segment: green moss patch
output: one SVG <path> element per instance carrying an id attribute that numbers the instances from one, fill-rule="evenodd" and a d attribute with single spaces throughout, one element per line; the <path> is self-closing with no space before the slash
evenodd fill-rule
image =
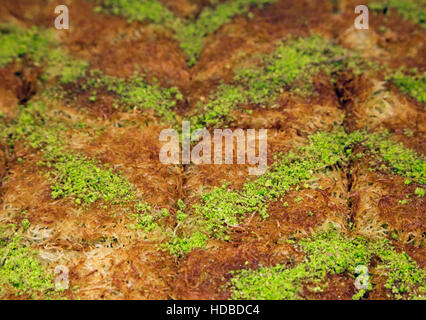
<path id="1" fill-rule="evenodd" d="M 359 271 L 361 266 L 365 269 L 369 266 L 372 256 L 377 256 L 380 262 L 376 272 L 388 278 L 386 286 L 398 298 L 406 297 L 411 298 L 421 298 L 425 296 L 426 273 L 424 269 L 419 268 L 415 262 L 404 253 L 398 253 L 386 240 L 376 241 L 370 241 L 361 237 L 351 238 L 331 229 L 330 231 L 317 233 L 311 238 L 302 239 L 297 245 L 305 254 L 305 260 L 293 267 L 279 265 L 272 267 L 264 267 L 254 270 L 247 269 L 234 272 L 229 284 L 233 299 L 259 299 L 263 300 L 276 299 L 302 299 L 302 288 L 304 284 L 315 285 L 317 290 L 313 292 L 320 292 L 326 285 L 326 275 L 345 274 L 354 277 Z M 362 297 L 366 291 L 372 290 L 372 285 L 370 284 L 354 295 L 354 299 Z"/>
<path id="2" fill-rule="evenodd" d="M 44 67 L 44 72 L 42 79 L 58 78 L 62 84 L 72 82 L 83 76 L 88 66 L 87 62 L 75 59 L 59 48 L 55 40 L 51 31 L 44 30 L 34 27 L 30 29 L 26 29 L 11 25 L 0 25 L 0 66 L 4 66 L 16 60 L 29 59 L 33 62 Z"/>
<path id="3" fill-rule="evenodd" d="M 316 35 L 306 38 L 295 39 L 291 38 L 286 41 L 278 43 L 277 47 L 273 53 L 264 55 L 259 55 L 257 61 L 261 63 L 253 63 L 253 66 L 237 68 L 231 84 L 222 84 L 215 93 L 210 95 L 208 102 L 199 104 L 199 116 L 194 117 L 197 126 L 201 127 L 205 126 L 224 125 L 232 120 L 230 113 L 240 105 L 249 104 L 261 105 L 273 102 L 281 91 L 285 89 L 302 96 L 314 95 L 314 76 L 320 73 L 327 74 L 332 81 L 342 70 L 352 69 L 356 74 L 369 67 L 355 54 L 351 55 L 344 49 Z"/>
<path id="4" fill-rule="evenodd" d="M 388 8 L 395 9 L 398 13 L 403 19 L 411 21 L 414 23 L 419 24 L 422 28 L 426 28 L 426 5 L 424 0 L 406 0 L 402 1 L 398 0 L 382 0 L 380 1 L 374 1 L 369 3 L 368 6 L 371 10 L 375 11 L 384 12 Z"/>
<path id="5" fill-rule="evenodd" d="M 88 80 L 80 88 L 92 92 L 88 102 L 96 100 L 96 95 L 98 90 L 103 89 L 117 97 L 115 107 L 121 104 L 128 110 L 133 109 L 150 110 L 154 110 L 157 115 L 164 121 L 168 123 L 176 123 L 176 116 L 173 110 L 177 103 L 183 99 L 183 97 L 178 88 L 174 87 L 168 88 L 161 88 L 155 80 L 153 84 L 148 84 L 143 76 L 138 75 L 135 73 L 131 78 L 127 79 L 118 78 L 104 75 L 97 71 L 92 71 Z"/>
<path id="6" fill-rule="evenodd" d="M 412 97 L 420 102 L 426 103 L 426 72 L 419 73 L 417 69 L 412 69 L 407 72 L 401 69 L 396 72 L 387 78 L 389 80 L 399 87 L 402 92 Z"/>
<path id="7" fill-rule="evenodd" d="M 375 154 L 380 160 L 384 161 L 391 168 L 392 172 L 408 178 L 408 179 L 422 184 L 426 184 L 426 162 L 424 158 L 416 154 L 414 151 L 404 147 L 402 143 L 398 143 L 392 140 L 390 134 L 386 132 L 379 134 L 371 134 L 366 136 L 365 144 L 373 154 Z"/>
<path id="8" fill-rule="evenodd" d="M 17 295 L 25 295 L 33 298 L 41 296 L 44 297 L 54 290 L 54 285 L 52 281 L 52 276 L 41 262 L 38 257 L 37 251 L 24 245 L 22 240 L 22 236 L 16 233 L 6 236 L 3 225 L 0 228 L 1 235 L 0 240 L 0 297 L 10 293 Z"/>
<path id="9" fill-rule="evenodd" d="M 173 15 L 173 13 L 157 0 L 102 0 L 98 1 L 100 5 L 95 8 L 96 12 L 103 12 L 125 16 L 130 22 L 137 21 L 148 21 L 152 23 L 163 25 L 168 28 L 174 31 L 177 39 L 187 58 L 188 65 L 192 66 L 197 62 L 198 58 L 208 36 L 216 31 L 223 25 L 230 22 L 234 16 L 247 14 L 250 10 L 250 5 L 256 5 L 259 7 L 277 1 L 275 0 L 231 0 L 221 3 L 214 1 L 217 6 L 205 8 L 196 19 L 181 19 Z"/>
<path id="10" fill-rule="evenodd" d="M 30 102 L 21 112 L 16 122 L 6 129 L 5 135 L 9 139 L 11 146 L 17 139 L 25 139 L 31 147 L 39 149 L 43 155 L 43 159 L 39 164 L 51 169 L 46 175 L 52 182 L 52 196 L 54 199 L 62 197 L 74 197 L 76 204 L 88 205 L 98 200 L 115 203 L 122 202 L 126 202 L 134 199 L 134 188 L 126 179 L 115 173 L 110 168 L 106 168 L 100 164 L 82 155 L 67 151 L 64 142 L 64 138 L 62 134 L 67 128 L 64 124 L 43 116 L 47 109 L 44 103 L 38 102 Z"/>

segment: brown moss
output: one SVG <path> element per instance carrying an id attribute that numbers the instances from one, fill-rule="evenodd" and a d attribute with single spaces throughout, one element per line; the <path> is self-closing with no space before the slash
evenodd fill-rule
<path id="1" fill-rule="evenodd" d="M 342 9 L 334 23 L 336 36 L 345 44 L 349 47 L 359 48 L 366 57 L 374 58 L 382 63 L 386 63 L 392 68 L 398 68 L 403 65 L 409 68 L 416 67 L 423 71 L 426 66 L 423 57 L 424 57 L 426 48 L 421 27 L 401 18 L 393 9 L 390 9 L 391 14 L 375 13 L 370 9 L 369 30 L 356 30 L 353 25 L 355 17 L 354 8 L 361 3 L 354 0 L 344 0 L 341 6 Z M 385 31 L 382 30 L 385 26 Z"/>
<path id="2" fill-rule="evenodd" d="M 394 233 L 402 243 L 415 243 L 417 246 L 423 243 L 423 235 L 426 221 L 424 215 L 425 206 L 423 198 L 419 198 L 413 194 L 417 186 L 415 184 L 407 185 L 403 182 L 407 179 L 402 177 L 383 172 L 370 171 L 369 162 L 375 160 L 366 158 L 358 161 L 354 164 L 352 172 L 353 180 L 351 197 L 353 206 L 353 216 L 356 231 L 367 236 L 392 236 Z M 406 200 L 406 204 L 401 203 L 402 200 Z M 413 195 L 406 199 L 409 194 Z"/>
<path id="3" fill-rule="evenodd" d="M 179 299 L 228 299 L 230 296 L 225 286 L 227 281 L 231 276 L 230 271 L 245 268 L 256 268 L 260 265 L 274 265 L 278 263 L 292 263 L 300 255 L 292 249 L 289 245 L 279 245 L 263 240 L 259 241 L 253 235 L 251 238 L 237 239 L 233 240 L 229 243 L 224 243 L 210 242 L 206 250 L 196 250 L 190 253 L 185 259 L 179 263 L 176 280 L 173 285 L 174 298 Z"/>

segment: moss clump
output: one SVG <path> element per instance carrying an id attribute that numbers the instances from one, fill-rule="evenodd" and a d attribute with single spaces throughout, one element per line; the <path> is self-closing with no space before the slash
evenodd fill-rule
<path id="1" fill-rule="evenodd" d="M 133 187 L 126 179 L 115 173 L 110 169 L 103 168 L 99 165 L 83 156 L 74 154 L 61 153 L 56 155 L 54 161 L 47 163 L 49 167 L 52 166 L 54 170 L 49 175 L 53 183 L 51 187 L 51 194 L 54 199 L 65 197 L 74 197 L 77 204 L 90 204 L 99 200 L 116 203 L 127 202 L 134 199 L 134 191 Z"/>
<path id="2" fill-rule="evenodd" d="M 207 242 L 207 236 L 201 232 L 196 232 L 188 236 L 183 237 L 173 236 L 172 239 L 163 247 L 172 255 L 182 256 L 187 253 L 191 252 L 194 248 L 200 248 L 204 249 Z"/>
<path id="3" fill-rule="evenodd" d="M 423 72 L 423 74 L 419 73 L 417 69 L 412 69 L 407 72 L 405 72 L 402 68 L 387 78 L 389 80 L 399 87 L 402 92 L 409 95 L 415 99 L 420 102 L 426 103 L 426 72 Z"/>
<path id="4" fill-rule="evenodd" d="M 118 107 L 118 103 L 124 105 L 126 109 L 133 109 L 152 110 L 165 121 L 169 123 L 176 123 L 176 116 L 173 110 L 178 101 L 182 100 L 183 96 L 176 87 L 168 88 L 161 88 L 156 81 L 151 85 L 146 82 L 143 76 L 139 76 L 135 73 L 130 79 L 122 79 L 104 75 L 100 72 L 94 71 L 91 76 L 82 87 L 83 90 L 89 90 L 93 93 L 100 89 L 104 89 L 108 92 L 117 96 L 117 102 L 116 107 Z"/>
<path id="5" fill-rule="evenodd" d="M 0 25 L 0 66 L 4 66 L 9 63 L 15 60 L 29 59 L 35 63 L 44 67 L 44 72 L 42 76 L 42 80 L 57 78 L 64 84 L 74 81 L 83 76 L 88 67 L 88 63 L 80 60 L 74 59 L 62 50 L 57 48 L 57 44 L 54 40 L 52 32 L 36 28 L 26 29 L 11 25 Z"/>
<path id="6" fill-rule="evenodd" d="M 413 151 L 404 147 L 402 143 L 397 143 L 391 140 L 389 132 L 378 134 L 371 134 L 366 137 L 365 145 L 369 148 L 370 152 L 374 154 L 381 160 L 385 161 L 391 168 L 394 173 L 401 175 L 419 183 L 426 184 L 426 161 L 420 156 Z"/>
<path id="7" fill-rule="evenodd" d="M 380 1 L 369 2 L 368 6 L 371 10 L 378 11 L 386 12 L 387 8 L 395 9 L 405 20 L 409 20 L 414 23 L 419 24 L 422 28 L 426 28 L 426 9 L 424 0 L 406 0 L 402 1 L 398 0 L 382 0 Z"/>
<path id="8" fill-rule="evenodd" d="M 303 284 L 315 284 L 318 288 L 325 285 L 326 275 L 341 274 L 345 273 L 354 276 L 359 272 L 359 266 L 368 266 L 373 255 L 379 256 L 380 262 L 378 272 L 388 278 L 386 287 L 400 298 L 403 292 L 409 298 L 421 298 L 425 293 L 424 287 L 426 278 L 425 270 L 419 268 L 405 253 L 397 253 L 386 240 L 370 241 L 361 237 L 351 238 L 341 234 L 335 228 L 328 231 L 317 233 L 311 238 L 302 239 L 297 245 L 306 253 L 304 261 L 291 268 L 281 265 L 270 267 L 262 267 L 256 270 L 245 269 L 234 272 L 229 284 L 233 299 L 301 299 Z M 372 289 L 371 283 L 368 289 L 362 289 L 353 298 L 360 298 L 368 290 Z"/>
<path id="9" fill-rule="evenodd" d="M 54 286 L 51 275 L 43 264 L 39 261 L 37 251 L 23 245 L 22 236 L 17 233 L 7 237 L 2 233 L 0 243 L 0 297 L 8 293 L 13 293 L 16 295 L 26 295 L 32 298 L 39 296 L 46 296 L 49 292 L 54 290 Z"/>
<path id="10" fill-rule="evenodd" d="M 251 67 L 241 67 L 236 69 L 234 77 L 230 84 L 222 84 L 215 93 L 210 95 L 208 103 L 199 103 L 199 116 L 195 118 L 197 127 L 222 125 L 232 120 L 230 114 L 237 106 L 250 103 L 259 105 L 270 102 L 285 88 L 299 95 L 310 95 L 314 93 L 314 76 L 320 73 L 328 74 L 332 80 L 339 72 L 346 69 L 362 70 L 365 66 L 356 55 L 351 56 L 342 48 L 313 34 L 309 38 L 291 39 L 284 42 L 280 42 L 273 54 L 259 55 L 260 62 Z"/>

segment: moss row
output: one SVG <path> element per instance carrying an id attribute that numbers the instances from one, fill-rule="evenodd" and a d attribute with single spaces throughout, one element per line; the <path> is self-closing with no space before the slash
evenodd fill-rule
<path id="1" fill-rule="evenodd" d="M 390 172 L 406 177 L 408 183 L 414 181 L 425 185 L 426 167 L 426 161 L 414 152 L 393 141 L 388 133 L 370 134 L 360 131 L 347 134 L 341 129 L 333 132 L 319 132 L 309 137 L 309 144 L 284 155 L 278 155 L 275 162 L 265 174 L 254 180 L 246 183 L 241 190 L 230 190 L 229 184 L 225 184 L 201 195 L 200 202 L 192 207 L 189 211 L 193 213 L 193 218 L 184 220 L 179 223 L 182 233 L 174 233 L 169 244 L 170 252 L 182 255 L 198 247 L 204 247 L 208 238 L 212 237 L 224 240 L 228 239 L 229 227 L 239 225 L 244 218 L 251 214 L 258 213 L 262 218 L 267 218 L 268 203 L 277 200 L 292 188 L 312 179 L 316 173 L 320 172 L 338 163 L 343 166 L 352 157 L 360 158 L 363 153 L 353 154 L 353 147 L 361 143 L 367 148 L 366 152 L 375 155 L 383 166 Z M 194 238 L 186 231 L 194 228 L 207 236 L 203 237 L 199 236 Z M 418 195 L 422 193 L 423 189 L 418 187 Z"/>
<path id="2" fill-rule="evenodd" d="M 68 129 L 63 123 L 50 119 L 45 115 L 47 110 L 46 105 L 42 102 L 30 102 L 26 107 L 22 107 L 21 112 L 16 122 L 11 124 L 1 135 L 8 140 L 11 147 L 16 140 L 25 139 L 30 147 L 39 149 L 43 155 L 39 165 L 50 168 L 46 176 L 52 181 L 52 198 L 67 197 L 73 197 L 76 203 L 87 205 L 101 199 L 107 202 L 126 202 L 134 199 L 134 188 L 126 179 L 115 173 L 110 168 L 106 168 L 82 155 L 66 150 L 63 133 Z"/>
<path id="3" fill-rule="evenodd" d="M 301 239 L 297 245 L 305 254 L 304 261 L 292 267 L 281 265 L 270 267 L 262 267 L 255 270 L 245 269 L 232 272 L 234 275 L 229 282 L 229 287 L 233 299 L 260 299 L 264 300 L 275 299 L 301 299 L 303 294 L 303 285 L 313 286 L 312 292 L 321 292 L 327 286 L 326 275 L 345 274 L 355 279 L 362 274 L 363 282 L 358 284 L 359 291 L 353 296 L 354 300 L 363 297 L 366 292 L 373 290 L 368 271 L 373 255 L 378 257 L 379 263 L 375 270 L 376 274 L 385 276 L 387 280 L 385 287 L 390 290 L 396 298 L 408 297 L 414 299 L 425 298 L 426 292 L 426 271 L 422 269 L 410 258 L 404 253 L 397 252 L 386 240 L 373 241 L 361 237 L 353 238 L 343 235 L 334 229 L 324 232 L 320 232 L 309 238 Z"/>
<path id="4" fill-rule="evenodd" d="M 116 15 L 121 15 L 127 18 L 129 22 L 138 21 L 148 21 L 152 23 L 160 24 L 175 31 L 175 35 L 187 57 L 187 61 L 190 66 L 194 65 L 197 61 L 201 51 L 204 46 L 206 38 L 217 30 L 223 25 L 230 22 L 234 16 L 247 14 L 250 10 L 251 5 L 261 6 L 277 1 L 275 0 L 232 0 L 222 3 L 217 2 L 215 7 L 208 7 L 203 10 L 196 19 L 181 19 L 177 17 L 168 9 L 157 0 L 102 0 L 97 1 L 100 5 L 95 8 L 95 12 L 104 12 Z"/>
<path id="5" fill-rule="evenodd" d="M 298 95 L 306 96 L 313 95 L 315 91 L 314 84 L 315 76 L 321 73 L 328 75 L 332 81 L 342 70 L 352 69 L 356 74 L 369 67 L 357 54 L 350 54 L 344 49 L 316 35 L 310 37 L 297 39 L 291 38 L 283 42 L 279 42 L 275 51 L 270 54 L 260 55 L 256 58 L 259 63 L 254 63 L 249 67 L 236 68 L 234 77 L 230 84 L 222 84 L 215 93 L 210 95 L 208 102 L 199 102 L 199 116 L 194 116 L 195 126 L 200 127 L 218 125 L 225 125 L 232 121 L 231 112 L 239 106 L 246 104 L 253 104 L 261 106 L 272 102 L 284 88 Z"/>
<path id="6" fill-rule="evenodd" d="M 154 84 L 148 84 L 143 76 L 136 73 L 128 79 L 123 79 L 105 75 L 98 71 L 92 71 L 89 74 L 86 81 L 80 85 L 79 90 L 90 92 L 89 102 L 95 102 L 97 98 L 97 94 L 98 90 L 105 90 L 109 93 L 115 95 L 117 99 L 114 105 L 117 109 L 120 104 L 128 110 L 134 109 L 147 110 L 153 110 L 164 122 L 172 124 L 176 124 L 176 115 L 173 109 L 176 105 L 183 97 L 178 88 L 174 87 L 168 88 L 161 88 L 154 78 Z"/>

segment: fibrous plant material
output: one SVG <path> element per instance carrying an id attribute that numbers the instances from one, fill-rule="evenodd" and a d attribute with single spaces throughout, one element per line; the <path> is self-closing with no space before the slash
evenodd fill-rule
<path id="1" fill-rule="evenodd" d="M 42 80 L 47 80 L 53 78 L 57 78 L 64 84 L 75 81 L 84 74 L 88 66 L 87 62 L 73 58 L 68 54 L 59 48 L 57 43 L 54 39 L 52 32 L 34 27 L 30 29 L 25 29 L 12 25 L 0 25 L 0 45 L 2 49 L 0 53 L 0 66 L 4 66 L 16 60 L 28 59 L 32 60 L 35 65 L 43 67 L 44 71 L 42 75 Z"/>
<path id="2" fill-rule="evenodd" d="M 52 279 L 52 273 L 47 270 L 45 265 L 39 260 L 37 251 L 25 245 L 22 236 L 22 228 L 16 232 L 15 229 L 17 229 L 15 225 L 6 226 L 2 225 L 0 229 L 1 234 L 0 243 L 0 298 L 11 292 L 17 296 L 25 296 L 30 298 L 43 297 L 48 297 L 54 290 L 54 285 Z M 24 230 L 28 227 L 23 224 Z"/>
<path id="3" fill-rule="evenodd" d="M 103 5 L 94 8 L 98 12 L 104 12 L 111 13 L 115 15 L 122 15 L 128 18 L 129 22 L 138 21 L 148 21 L 156 24 L 160 24 L 175 31 L 175 35 L 187 57 L 187 62 L 190 66 L 195 65 L 204 46 L 208 36 L 212 34 L 225 24 L 230 22 L 234 16 L 247 14 L 250 10 L 250 6 L 256 5 L 261 7 L 267 4 L 275 2 L 277 0 L 233 0 L 222 3 L 214 1 L 215 7 L 208 7 L 201 12 L 196 19 L 190 19 L 186 20 L 176 17 L 173 13 L 157 0 L 145 0 L 141 1 L 133 0 L 122 0 L 116 1 L 104 0 L 99 2 Z"/>
<path id="4" fill-rule="evenodd" d="M 4 0 L 8 10 L 0 10 L 0 243 L 0 298 L 48 299 L 425 299 L 424 217 L 426 184 L 425 133 L 425 65 L 420 59 L 423 48 L 424 11 L 422 1 L 370 1 L 370 29 L 367 33 L 353 28 L 353 1 L 233 0 L 207 1 L 177 0 L 74 0 L 70 6 L 70 30 L 52 30 L 52 4 L 22 4 L 15 11 L 12 0 Z M 184 121 L 190 121 L 191 129 L 268 129 L 267 168 L 261 176 L 247 176 L 250 163 L 231 165 L 162 163 L 159 156 L 163 143 L 158 136 L 163 129 L 178 129 Z M 58 285 L 56 269 L 66 273 L 68 286 L 62 289 Z M 175 130 L 177 143 L 183 143 L 183 133 Z"/>
<path id="5" fill-rule="evenodd" d="M 399 70 L 393 74 L 388 77 L 389 80 L 399 87 L 402 92 L 412 97 L 418 101 L 425 103 L 426 101 L 426 74 L 424 71 L 423 74 L 419 73 L 417 69 L 413 69 L 408 72 L 404 72 L 404 70 Z"/>
<path id="6" fill-rule="evenodd" d="M 100 72 L 93 71 L 87 81 L 79 87 L 85 91 L 90 91 L 91 95 L 89 98 L 90 103 L 96 101 L 96 97 L 97 91 L 103 89 L 117 97 L 114 107 L 119 108 L 120 104 L 127 110 L 135 109 L 150 110 L 154 110 L 157 116 L 167 123 L 172 123 L 176 122 L 176 116 L 173 110 L 177 103 L 183 99 L 183 97 L 178 88 L 174 87 L 170 88 L 162 88 L 156 83 L 152 84 L 148 84 L 144 77 L 136 73 L 131 78 L 127 79 L 117 78 L 105 75 Z"/>
<path id="7" fill-rule="evenodd" d="M 211 94 L 207 103 L 200 102 L 199 107 L 201 115 L 196 118 L 197 125 L 201 126 L 225 125 L 232 120 L 232 111 L 239 106 L 250 104 L 263 106 L 271 104 L 284 89 L 289 89 L 293 94 L 307 96 L 315 94 L 314 80 L 317 75 L 321 73 L 329 77 L 332 82 L 336 81 L 338 74 L 344 70 L 351 69 L 360 74 L 367 66 L 356 53 L 351 53 L 316 34 L 306 38 L 295 39 L 291 38 L 283 42 L 279 42 L 276 49 L 271 54 L 259 55 L 257 64 L 247 67 L 237 67 L 232 82 L 228 84 L 223 84 L 219 86 L 217 91 Z"/>

